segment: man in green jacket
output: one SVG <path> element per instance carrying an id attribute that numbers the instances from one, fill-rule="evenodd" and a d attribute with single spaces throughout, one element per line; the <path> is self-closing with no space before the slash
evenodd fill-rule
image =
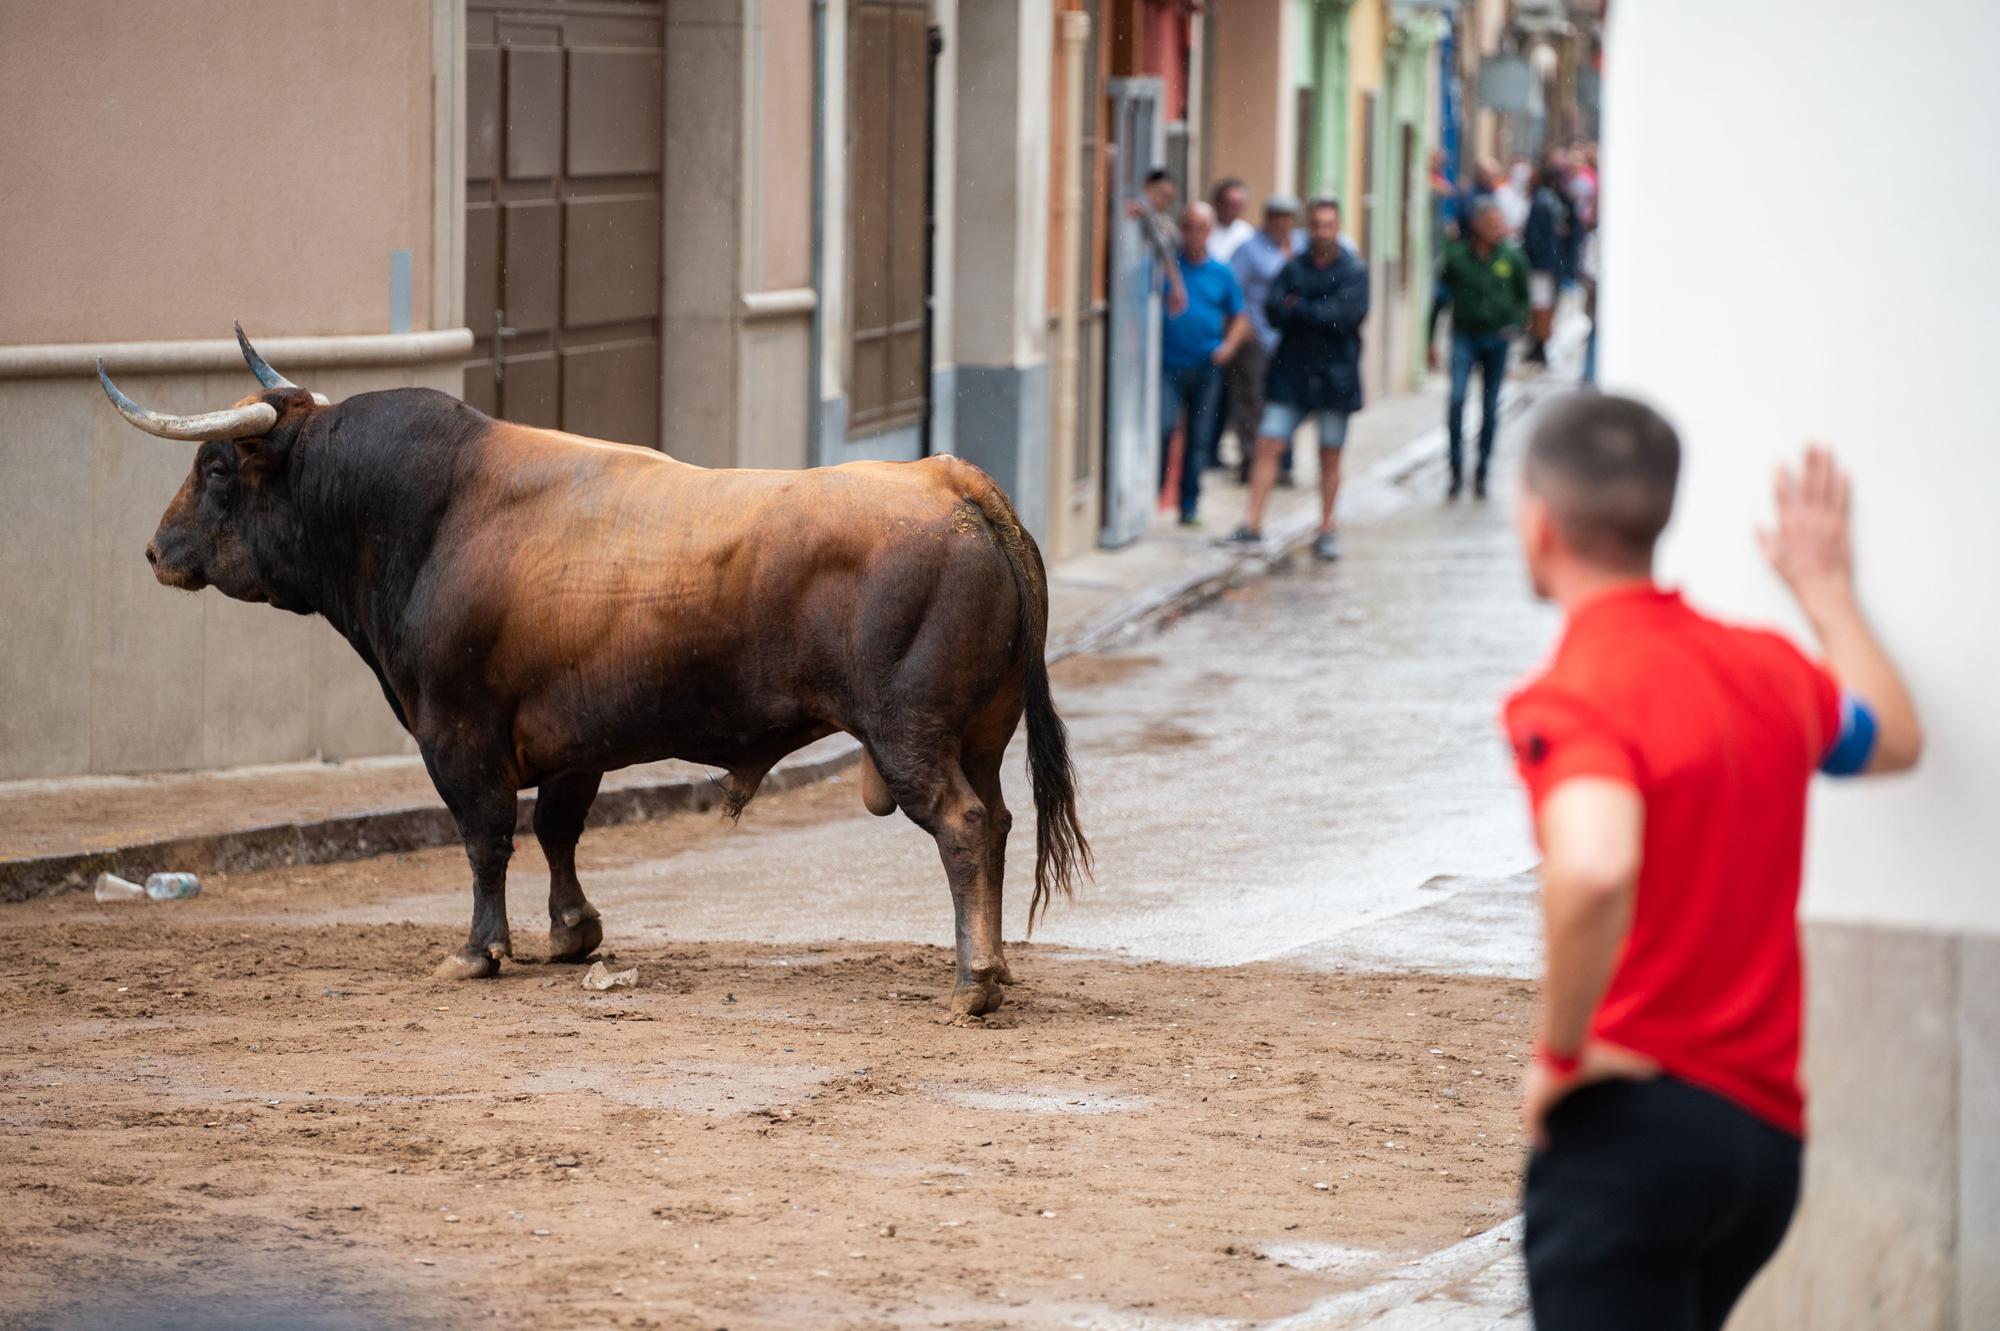
<path id="1" fill-rule="evenodd" d="M 1485 498 L 1489 462 L 1497 429 L 1501 388 L 1506 372 L 1510 336 L 1526 317 L 1529 306 L 1529 268 L 1524 254 L 1505 240 L 1505 220 L 1490 196 L 1474 204 L 1466 236 L 1448 245 L 1439 275 L 1452 309 L 1450 387 L 1448 422 L 1450 477 L 1448 498 L 1457 499 L 1463 487 L 1463 414 L 1475 363 L 1481 371 L 1483 412 L 1474 482 L 1474 497 Z"/>

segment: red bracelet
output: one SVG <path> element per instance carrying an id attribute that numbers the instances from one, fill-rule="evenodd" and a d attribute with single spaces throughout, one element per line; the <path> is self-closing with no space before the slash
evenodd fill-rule
<path id="1" fill-rule="evenodd" d="M 1580 1068 L 1581 1058 L 1580 1052 L 1571 1054 L 1560 1054 L 1538 1041 L 1535 1048 L 1536 1057 L 1556 1075 L 1565 1079 L 1575 1076 Z"/>

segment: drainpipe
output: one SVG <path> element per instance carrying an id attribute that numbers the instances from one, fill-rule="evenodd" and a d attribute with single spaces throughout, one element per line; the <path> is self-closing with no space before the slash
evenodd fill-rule
<path id="1" fill-rule="evenodd" d="M 827 88 L 826 67 L 827 0 L 812 0 L 812 28 L 814 94 L 812 104 L 811 186 L 813 201 L 810 218 L 810 247 L 811 283 L 815 297 L 809 332 L 809 371 L 807 375 L 809 456 L 808 465 L 818 466 L 831 461 L 823 435 L 822 386 L 822 356 L 825 301 L 824 270 L 825 129 Z"/>
<path id="2" fill-rule="evenodd" d="M 1056 364 L 1056 413 L 1051 454 L 1055 464 L 1050 480 L 1051 529 L 1058 534 L 1058 554 L 1068 545 L 1077 451 L 1080 447 L 1078 394 L 1080 345 L 1082 183 L 1080 171 L 1085 50 L 1091 21 L 1085 12 L 1068 10 L 1060 12 L 1064 119 L 1062 154 L 1063 167 L 1058 218 L 1060 254 L 1058 282 L 1059 301 Z"/>

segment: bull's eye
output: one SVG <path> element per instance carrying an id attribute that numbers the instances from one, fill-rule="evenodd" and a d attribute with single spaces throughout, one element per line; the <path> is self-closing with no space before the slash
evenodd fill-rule
<path id="1" fill-rule="evenodd" d="M 228 473 L 227 467 L 220 463 L 213 463 L 205 470 L 205 479 L 211 483 L 219 483 L 227 479 Z"/>

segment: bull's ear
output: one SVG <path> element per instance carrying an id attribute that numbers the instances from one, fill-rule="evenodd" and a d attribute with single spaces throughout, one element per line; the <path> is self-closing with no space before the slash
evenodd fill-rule
<path id="1" fill-rule="evenodd" d="M 248 484 L 261 484 L 281 463 L 284 450 L 274 447 L 271 437 L 265 435 L 254 435 L 230 441 L 236 452 L 239 476 Z"/>

